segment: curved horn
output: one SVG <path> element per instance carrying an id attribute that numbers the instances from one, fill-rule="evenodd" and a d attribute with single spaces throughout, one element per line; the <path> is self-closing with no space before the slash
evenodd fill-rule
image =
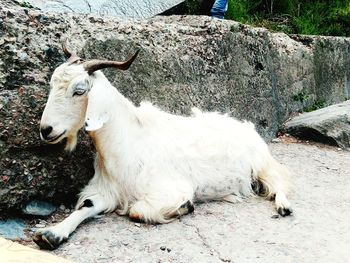
<path id="1" fill-rule="evenodd" d="M 75 55 L 77 54 L 73 52 L 67 48 L 68 38 L 68 36 L 63 43 L 62 41 L 62 48 L 64 53 L 68 59 L 69 60 L 73 60 L 71 59 L 76 58 L 79 56 Z"/>
<path id="2" fill-rule="evenodd" d="M 122 62 L 105 60 L 91 60 L 84 63 L 84 68 L 88 73 L 90 75 L 94 72 L 98 70 L 111 67 L 123 70 L 127 70 L 133 62 L 137 56 L 140 51 L 140 49 L 136 51 L 136 52 L 133 56 L 126 61 Z"/>

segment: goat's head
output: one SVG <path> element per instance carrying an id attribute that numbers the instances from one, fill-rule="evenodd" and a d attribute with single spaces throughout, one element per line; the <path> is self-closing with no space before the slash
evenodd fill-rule
<path id="1" fill-rule="evenodd" d="M 77 140 L 77 134 L 79 129 L 83 127 L 89 99 L 89 94 L 92 87 L 92 83 L 91 79 L 95 71 L 105 68 L 112 67 L 123 70 L 127 70 L 138 54 L 138 50 L 129 60 L 123 62 L 103 60 L 95 60 L 85 61 L 67 49 L 64 43 L 63 48 L 65 54 L 69 57 L 68 61 L 56 68 L 51 78 L 50 84 L 51 88 L 48 100 L 41 119 L 40 128 L 40 135 L 41 139 L 50 144 L 56 144 L 65 138 L 67 139 L 66 150 L 71 151 L 75 148 Z"/>

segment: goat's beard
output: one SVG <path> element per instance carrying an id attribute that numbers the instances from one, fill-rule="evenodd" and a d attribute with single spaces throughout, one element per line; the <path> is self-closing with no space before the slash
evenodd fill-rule
<path id="1" fill-rule="evenodd" d="M 77 144 L 77 133 L 73 134 L 72 134 L 67 137 L 65 148 L 65 151 L 70 152 L 72 152 L 75 148 Z"/>

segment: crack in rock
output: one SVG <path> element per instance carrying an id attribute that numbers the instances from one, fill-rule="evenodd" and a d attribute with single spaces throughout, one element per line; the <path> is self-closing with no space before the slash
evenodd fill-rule
<path id="1" fill-rule="evenodd" d="M 225 262 L 233 262 L 232 260 L 228 258 L 222 257 L 219 251 L 212 247 L 211 246 L 207 241 L 207 240 L 201 233 L 199 227 L 198 227 L 195 225 L 190 224 L 183 222 L 185 221 L 179 220 L 181 223 L 188 227 L 194 228 L 195 230 L 195 232 L 202 242 L 203 245 L 208 249 L 209 249 L 209 252 L 211 255 L 216 254 L 216 255 L 220 261 Z"/>

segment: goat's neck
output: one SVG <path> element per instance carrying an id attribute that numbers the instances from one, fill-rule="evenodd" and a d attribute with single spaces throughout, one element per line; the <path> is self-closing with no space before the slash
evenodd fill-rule
<path id="1" fill-rule="evenodd" d="M 99 92 L 102 92 L 103 108 L 104 112 L 107 113 L 107 122 L 98 131 L 89 132 L 89 134 L 92 138 L 97 151 L 100 157 L 105 159 L 108 156 L 115 156 L 122 147 L 130 138 L 139 124 L 137 114 L 136 108 L 130 101 L 116 90 L 102 73 L 98 72 L 99 73 L 98 77 L 94 80 L 93 87 L 99 89 Z M 114 147 L 117 142 L 118 147 Z"/>

